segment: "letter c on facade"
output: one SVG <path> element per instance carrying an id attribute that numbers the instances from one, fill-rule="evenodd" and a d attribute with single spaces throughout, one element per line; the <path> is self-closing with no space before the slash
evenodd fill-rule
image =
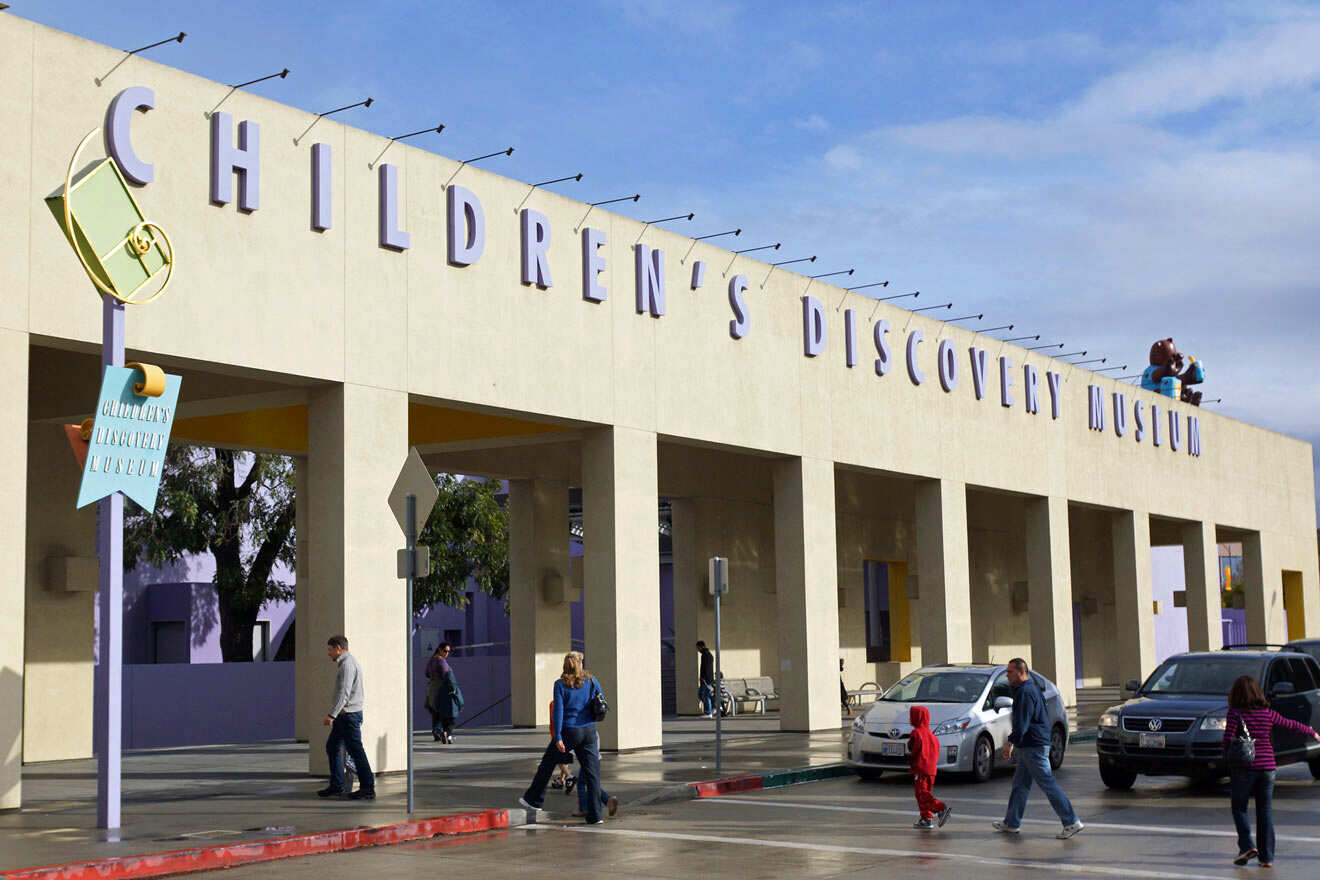
<path id="1" fill-rule="evenodd" d="M 138 185 L 145 185 L 154 181 L 154 169 L 152 164 L 142 161 L 133 149 L 130 130 L 130 122 L 134 111 L 147 112 L 155 107 L 154 90 L 144 86 L 131 86 L 121 91 L 109 104 L 105 118 L 104 133 L 107 154 L 112 157 L 127 180 Z"/>
<path id="2" fill-rule="evenodd" d="M 913 330 L 909 335 L 906 347 L 906 357 L 908 373 L 910 378 L 914 385 L 919 385 L 923 383 L 925 378 L 917 363 L 916 355 L 917 347 L 923 340 L 925 334 L 920 330 Z"/>

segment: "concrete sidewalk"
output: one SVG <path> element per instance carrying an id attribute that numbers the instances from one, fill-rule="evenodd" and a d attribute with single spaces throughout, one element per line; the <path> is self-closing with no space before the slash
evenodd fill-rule
<path id="1" fill-rule="evenodd" d="M 0 815 L 0 873 L 7 869 L 131 855 L 216 843 L 229 843 L 406 821 L 405 775 L 387 773 L 377 781 L 378 800 L 371 804 L 315 797 L 326 780 L 306 775 L 306 745 L 289 741 L 256 744 L 141 751 L 125 754 L 123 774 L 123 826 L 116 841 L 95 829 L 96 763 L 89 760 L 30 765 L 24 768 L 24 809 Z M 724 772 L 716 774 L 712 720 L 667 719 L 662 749 L 601 756 L 604 786 L 626 805 L 662 797 L 667 788 L 717 777 L 772 772 L 839 762 L 847 729 L 815 734 L 779 733 L 776 716 L 725 719 Z M 440 746 L 426 733 L 416 737 L 416 818 L 515 806 L 548 740 L 548 731 L 496 727 L 457 731 L 454 746 Z M 553 813 L 576 810 L 576 799 L 551 790 L 544 806 Z"/>

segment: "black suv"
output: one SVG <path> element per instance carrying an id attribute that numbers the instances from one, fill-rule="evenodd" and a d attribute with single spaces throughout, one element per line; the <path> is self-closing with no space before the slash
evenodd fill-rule
<path id="1" fill-rule="evenodd" d="M 1181 653 L 1166 659 L 1142 685 L 1133 678 L 1125 687 L 1135 695 L 1121 705 L 1110 708 L 1101 716 L 1096 733 L 1100 778 L 1109 789 L 1130 789 L 1138 775 L 1179 775 L 1211 779 L 1227 773 L 1222 744 L 1226 720 L 1228 691 L 1239 676 L 1248 674 L 1260 682 L 1273 708 L 1280 714 L 1314 727 L 1320 723 L 1320 665 L 1313 656 L 1293 650 L 1252 649 Z M 1314 777 L 1320 780 L 1320 743 L 1292 732 L 1275 730 L 1272 741 L 1279 766 L 1306 760 Z"/>

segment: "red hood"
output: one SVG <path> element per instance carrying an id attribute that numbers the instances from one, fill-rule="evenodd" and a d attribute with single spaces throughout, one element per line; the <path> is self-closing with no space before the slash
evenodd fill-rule
<path id="1" fill-rule="evenodd" d="M 910 707 L 910 722 L 915 730 L 925 728 L 929 728 L 930 716 L 929 710 L 923 706 L 918 705 Z"/>

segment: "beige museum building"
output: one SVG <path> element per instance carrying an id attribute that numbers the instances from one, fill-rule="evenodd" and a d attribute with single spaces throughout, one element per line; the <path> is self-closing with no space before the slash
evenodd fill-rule
<path id="1" fill-rule="evenodd" d="M 588 661 L 613 703 L 601 737 L 610 750 L 661 744 L 658 500 L 671 501 L 678 681 L 696 681 L 692 642 L 713 632 L 706 558 L 728 556 L 732 590 L 723 611 L 726 674 L 773 676 L 782 696 L 782 729 L 838 728 L 840 657 L 852 683 L 893 679 L 923 662 L 1003 660 L 1022 653 L 1074 702 L 1078 614 L 1086 684 L 1113 684 L 1149 673 L 1154 661 L 1151 546 L 1183 547 L 1190 646 L 1214 649 L 1221 640 L 1216 542 L 1242 542 L 1249 639 L 1266 643 L 1320 630 L 1314 485 L 1309 444 L 1119 383 L 1114 379 L 474 167 L 334 122 L 136 57 L 114 68 L 124 53 L 6 15 L 0 17 L 0 363 L 0 494 L 0 808 L 21 805 L 21 763 L 91 755 L 94 587 L 59 559 L 95 557 L 94 506 L 75 511 L 79 473 L 61 427 L 89 416 L 99 385 L 100 304 L 42 199 L 62 185 L 75 146 L 94 127 L 120 125 L 119 153 L 152 173 L 133 195 L 178 249 L 174 281 L 161 299 L 127 311 L 128 358 L 160 364 L 183 377 L 174 439 L 290 454 L 298 460 L 297 733 L 310 738 L 309 770 L 324 769 L 319 722 L 332 675 L 322 636 L 344 631 L 371 677 L 363 740 L 379 770 L 400 770 L 405 756 L 404 595 L 394 569 L 400 533 L 385 499 L 412 445 L 434 470 L 510 479 L 513 719 L 542 725 L 569 631 L 569 603 L 582 585 Z M 583 565 L 570 572 L 567 518 L 570 487 L 581 487 L 585 538 Z M 132 86 L 150 90 L 150 109 L 128 100 L 106 116 L 114 98 Z"/>

